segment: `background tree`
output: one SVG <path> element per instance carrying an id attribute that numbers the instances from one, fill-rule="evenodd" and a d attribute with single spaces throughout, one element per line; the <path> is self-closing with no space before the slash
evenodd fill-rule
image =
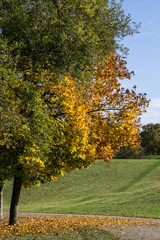
<path id="1" fill-rule="evenodd" d="M 135 148 L 131 148 L 122 146 L 120 148 L 115 155 L 115 158 L 118 159 L 143 159 L 145 157 L 144 150 L 142 147 Z"/>
<path id="2" fill-rule="evenodd" d="M 147 155 L 159 155 L 160 153 L 160 125 L 159 123 L 155 124 L 151 123 L 144 126 L 143 125 L 143 129 L 140 134 L 142 139 L 141 146 L 144 148 L 146 156 Z"/>

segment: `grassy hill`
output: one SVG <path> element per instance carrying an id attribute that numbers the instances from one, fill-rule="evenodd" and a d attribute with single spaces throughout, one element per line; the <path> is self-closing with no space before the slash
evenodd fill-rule
<path id="1" fill-rule="evenodd" d="M 64 177 L 60 176 L 57 182 L 52 182 L 46 183 L 38 188 L 34 187 L 29 190 L 22 190 L 19 208 L 20 211 L 42 212 L 55 213 L 70 213 L 93 214 L 130 216 L 151 217 L 160 218 L 160 159 L 145 159 L 141 160 L 113 160 L 108 164 L 101 160 L 94 164 L 88 169 L 82 169 L 78 171 L 73 171 L 68 174 L 66 173 Z M 11 183 L 9 183 L 4 191 L 4 210 L 9 210 L 9 206 L 11 195 Z"/>

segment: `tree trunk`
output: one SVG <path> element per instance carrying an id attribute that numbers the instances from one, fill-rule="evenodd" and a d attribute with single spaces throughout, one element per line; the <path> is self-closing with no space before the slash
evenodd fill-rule
<path id="1" fill-rule="evenodd" d="M 0 186 L 0 219 L 4 218 L 3 217 L 3 186 Z"/>
<path id="2" fill-rule="evenodd" d="M 18 223 L 18 206 L 20 195 L 20 193 L 22 185 L 22 179 L 16 176 L 15 175 L 14 181 L 12 195 L 10 210 L 10 214 L 9 225 L 19 224 Z"/>

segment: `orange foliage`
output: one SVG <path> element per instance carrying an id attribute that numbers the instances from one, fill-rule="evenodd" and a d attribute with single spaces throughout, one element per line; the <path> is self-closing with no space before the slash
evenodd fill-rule
<path id="1" fill-rule="evenodd" d="M 102 158 L 106 161 L 109 161 L 114 155 L 114 151 L 122 145 L 126 145 L 132 147 L 138 147 L 140 143 L 139 138 L 140 140 L 139 134 L 141 125 L 139 117 L 148 105 L 149 101 L 146 99 L 146 95 L 136 93 L 136 87 L 134 86 L 133 90 L 124 89 L 119 82 L 125 78 L 130 79 L 133 72 L 129 72 L 126 67 L 126 63 L 120 59 L 116 54 L 113 54 L 107 59 L 105 67 L 99 66 L 89 82 L 76 83 L 70 76 L 66 76 L 63 81 L 57 80 L 54 75 L 48 77 L 47 73 L 44 73 L 44 79 L 43 88 L 40 86 L 41 91 L 43 90 L 44 101 L 48 110 L 49 110 L 54 118 L 61 123 L 63 135 L 63 141 L 58 145 L 61 149 L 60 159 L 63 159 L 64 169 L 65 170 L 69 171 L 73 169 L 88 166 L 93 161 Z M 73 158 L 70 163 L 69 158 Z M 49 81 L 45 81 L 47 77 Z"/>

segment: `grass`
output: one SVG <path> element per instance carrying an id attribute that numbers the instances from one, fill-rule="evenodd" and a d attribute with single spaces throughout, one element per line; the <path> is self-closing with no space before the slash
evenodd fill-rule
<path id="1" fill-rule="evenodd" d="M 50 239 L 55 240 L 83 240 L 81 239 L 90 240 L 94 239 L 101 240 L 118 240 L 119 238 L 112 234 L 104 230 L 98 229 L 91 229 L 87 230 L 71 231 L 70 232 L 62 233 L 60 232 L 56 233 L 40 234 L 37 236 L 33 235 L 15 236 L 8 238 L 7 239 L 10 240 L 52 240 Z M 0 240 L 5 239 L 3 240 L 7 240 L 4 238 L 0 236 Z"/>
<path id="2" fill-rule="evenodd" d="M 148 159 L 160 159 L 160 155 L 149 155 L 144 158 Z"/>
<path id="3" fill-rule="evenodd" d="M 29 190 L 22 190 L 19 208 L 20 211 L 38 212 L 57 213 L 67 213 L 90 214 L 115 215 L 126 216 L 149 217 L 160 218 L 160 180 L 159 176 L 160 168 L 160 159 L 153 159 L 150 156 L 150 159 L 133 160 L 112 160 L 110 164 L 106 164 L 103 160 L 99 160 L 96 164 L 94 164 L 88 169 L 82 169 L 78 171 L 73 171 L 69 174 L 66 173 L 64 177 L 60 176 L 57 182 L 51 182 L 43 184 L 38 188 L 34 187 Z M 4 210 L 9 210 L 9 207 L 11 195 L 11 183 L 9 183 L 4 191 Z"/>

